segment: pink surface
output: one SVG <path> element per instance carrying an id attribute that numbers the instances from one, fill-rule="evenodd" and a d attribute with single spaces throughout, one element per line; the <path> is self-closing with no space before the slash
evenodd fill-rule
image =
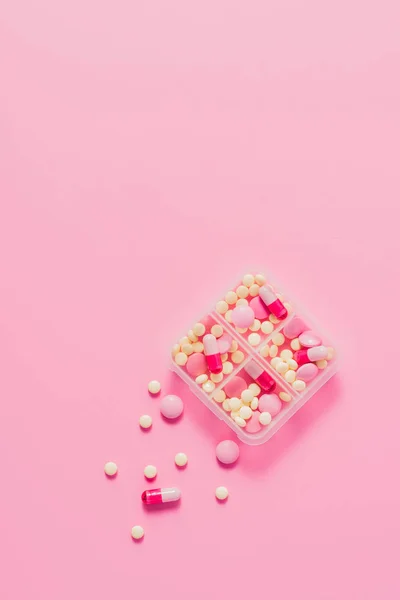
<path id="1" fill-rule="evenodd" d="M 399 217 L 400 51 L 398 0 L 356 0 L 284 2 L 206 0 L 202 3 L 72 0 L 68 2 L 13 0 L 0 6 L 0 356 L 1 556 L 0 599 L 5 600 L 129 599 L 133 597 L 186 599 L 267 597 L 282 600 L 394 600 L 400 596 L 398 571 L 400 415 L 397 386 Z M 215 445 L 231 433 L 166 370 L 169 345 L 247 265 L 269 266 L 331 332 L 341 348 L 342 371 L 264 447 L 241 447 L 240 461 L 232 468 L 221 467 L 215 457 Z M 180 486 L 183 495 L 179 505 L 152 512 L 141 505 L 146 463 L 158 466 L 157 486 Z M 165 423 L 159 413 L 159 398 L 148 397 L 147 382 L 160 378 L 164 392 L 182 394 L 186 410 L 178 423 Z M 136 421 L 142 412 L 153 415 L 152 431 L 141 432 Z M 120 468 L 114 481 L 104 477 L 103 464 L 114 459 Z M 231 495 L 223 506 L 215 501 L 214 488 L 226 484 Z M 130 529 L 140 523 L 147 532 L 141 544 L 131 541 Z M 188 467 L 180 472 L 173 463 L 176 451 L 188 453 Z M 385 297 L 384 315 L 370 300 Z"/>

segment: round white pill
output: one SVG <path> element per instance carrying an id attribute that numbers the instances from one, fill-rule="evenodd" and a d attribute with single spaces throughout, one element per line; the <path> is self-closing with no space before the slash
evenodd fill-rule
<path id="1" fill-rule="evenodd" d="M 235 418 L 238 417 L 239 417 L 239 411 L 231 411 L 230 415 L 233 420 L 237 419 Z"/>
<path id="2" fill-rule="evenodd" d="M 279 358 L 281 357 L 275 356 L 271 361 L 270 363 L 273 368 L 276 369 L 278 365 L 282 362 L 284 362 Z"/>
<path id="3" fill-rule="evenodd" d="M 280 392 L 279 394 L 279 398 L 283 401 L 285 402 L 289 402 L 291 401 L 291 397 L 288 393 L 284 392 Z"/>
<path id="4" fill-rule="evenodd" d="M 296 371 L 298 367 L 298 363 L 293 359 L 291 359 L 287 361 L 287 363 L 289 367 L 289 369 Z"/>
<path id="5" fill-rule="evenodd" d="M 272 337 L 272 341 L 276 346 L 280 346 L 284 344 L 285 340 L 285 336 L 281 333 L 279 332 Z"/>
<path id="6" fill-rule="evenodd" d="M 264 275 L 260 274 L 256 274 L 255 278 L 255 282 L 260 286 L 262 286 L 266 283 L 266 279 Z"/>
<path id="7" fill-rule="evenodd" d="M 139 419 L 139 424 L 141 428 L 146 429 L 150 428 L 152 424 L 152 420 L 151 416 L 147 415 L 142 415 Z"/>
<path id="8" fill-rule="evenodd" d="M 182 338 L 179 341 L 179 343 L 181 347 L 185 345 L 190 343 L 190 341 L 188 337 L 186 336 Z"/>
<path id="9" fill-rule="evenodd" d="M 238 298 L 236 293 L 234 291 L 230 291 L 226 294 L 225 299 L 225 300 L 228 305 L 232 305 L 236 303 Z"/>
<path id="10" fill-rule="evenodd" d="M 250 407 L 253 411 L 257 410 L 259 402 L 258 398 L 256 397 L 251 401 L 250 406 Z"/>
<path id="11" fill-rule="evenodd" d="M 217 403 L 223 403 L 226 398 L 226 394 L 225 394 L 224 390 L 218 390 L 214 393 L 213 398 Z"/>
<path id="12" fill-rule="evenodd" d="M 232 397 L 234 398 L 230 398 L 229 401 L 230 409 L 233 411 L 237 411 L 241 408 L 243 404 L 242 400 L 236 397 Z"/>
<path id="13" fill-rule="evenodd" d="M 136 540 L 143 538 L 144 534 L 144 530 L 142 526 L 137 525 L 133 527 L 132 526 L 131 534 L 132 538 Z"/>
<path id="14" fill-rule="evenodd" d="M 209 380 L 202 384 L 202 389 L 207 393 L 211 393 L 215 388 L 215 384 L 213 381 Z"/>
<path id="15" fill-rule="evenodd" d="M 261 338 L 259 334 L 257 333 L 251 333 L 248 337 L 248 341 L 251 346 L 256 346 L 261 342 Z"/>
<path id="16" fill-rule="evenodd" d="M 238 426 L 242 427 L 242 428 L 246 426 L 246 421 L 242 418 L 239 416 L 238 415 L 235 419 L 234 418 L 235 422 Z"/>
<path id="17" fill-rule="evenodd" d="M 232 363 L 239 364 L 244 360 L 244 354 L 242 351 L 238 350 L 234 352 L 233 352 L 231 356 Z M 225 362 L 224 364 L 226 364 Z"/>
<path id="18" fill-rule="evenodd" d="M 277 372 L 281 374 L 285 374 L 289 369 L 289 365 L 285 362 L 281 360 L 280 360 L 279 364 L 276 367 Z"/>
<path id="19" fill-rule="evenodd" d="M 220 383 L 223 379 L 223 374 L 222 372 L 217 374 L 212 373 L 210 376 L 211 381 L 215 383 Z"/>
<path id="20" fill-rule="evenodd" d="M 248 300 L 244 298 L 241 298 L 237 300 L 236 304 L 237 308 L 239 306 L 248 306 Z"/>
<path id="21" fill-rule="evenodd" d="M 261 392 L 261 389 L 259 385 L 255 383 L 251 383 L 248 387 L 249 390 L 253 392 L 254 396 L 258 396 Z"/>
<path id="22" fill-rule="evenodd" d="M 196 336 L 203 336 L 206 330 L 205 325 L 199 322 L 195 324 L 193 328 L 193 331 Z"/>
<path id="23" fill-rule="evenodd" d="M 220 300 L 222 301 L 217 302 L 216 307 L 216 311 L 220 314 L 224 314 L 228 311 L 229 307 L 227 302 L 224 300 Z"/>
<path id="24" fill-rule="evenodd" d="M 242 285 L 238 287 L 236 291 L 237 296 L 241 299 L 243 299 L 247 298 L 248 294 L 249 294 L 248 287 L 244 285 Z"/>
<path id="25" fill-rule="evenodd" d="M 320 360 L 316 362 L 317 367 L 322 370 L 326 368 L 328 363 L 327 364 L 327 360 Z"/>
<path id="26" fill-rule="evenodd" d="M 293 383 L 294 382 L 296 378 L 296 374 L 294 370 L 288 370 L 285 374 L 284 376 L 285 380 L 289 383 Z"/>
<path id="27" fill-rule="evenodd" d="M 293 353 L 291 350 L 287 349 L 286 349 L 282 351 L 280 355 L 281 359 L 286 362 L 293 358 Z"/>
<path id="28" fill-rule="evenodd" d="M 182 467 L 186 465 L 188 461 L 188 458 L 186 454 L 181 452 L 182 453 L 177 453 L 175 456 L 175 464 L 180 467 Z"/>
<path id="29" fill-rule="evenodd" d="M 118 469 L 117 464 L 113 462 L 107 462 L 104 466 L 104 471 L 106 474 L 106 475 L 111 477 L 113 476 L 117 473 Z"/>
<path id="30" fill-rule="evenodd" d="M 254 319 L 253 323 L 249 328 L 250 330 L 254 332 L 258 331 L 261 327 L 261 321 L 258 319 Z"/>
<path id="31" fill-rule="evenodd" d="M 192 342 L 197 342 L 198 340 L 198 336 L 192 331 L 194 330 L 189 330 L 188 335 L 189 340 Z"/>
<path id="32" fill-rule="evenodd" d="M 269 348 L 269 356 L 272 358 L 276 357 L 278 353 L 278 346 L 274 345 L 271 345 Z"/>
<path id="33" fill-rule="evenodd" d="M 155 380 L 151 380 L 148 385 L 148 389 L 151 394 L 155 394 L 159 393 L 161 389 L 161 385 L 159 381 Z"/>
<path id="34" fill-rule="evenodd" d="M 290 345 L 293 351 L 297 351 L 300 350 L 301 346 L 300 342 L 298 338 L 296 338 L 291 341 Z"/>
<path id="35" fill-rule="evenodd" d="M 306 384 L 304 381 L 300 380 L 295 380 L 292 385 L 292 386 L 295 390 L 300 392 L 304 390 L 306 388 Z"/>
<path id="36" fill-rule="evenodd" d="M 144 476 L 148 479 L 153 479 L 155 478 L 157 474 L 157 470 L 155 466 L 153 465 L 147 465 L 144 469 Z"/>
<path id="37" fill-rule="evenodd" d="M 249 287 L 254 284 L 255 279 L 253 275 L 251 274 L 247 274 L 243 277 L 242 281 L 243 285 L 247 287 Z"/>
<path id="38" fill-rule="evenodd" d="M 193 351 L 196 353 L 200 353 L 203 352 L 204 348 L 204 346 L 202 342 L 196 342 L 192 344 Z"/>
<path id="39" fill-rule="evenodd" d="M 254 397 L 254 393 L 253 391 L 249 389 L 245 389 L 241 394 L 241 398 L 244 403 L 250 404 Z"/>
<path id="40" fill-rule="evenodd" d="M 188 356 L 184 352 L 180 352 L 176 354 L 175 359 L 176 364 L 180 366 L 184 366 L 186 363 L 188 359 Z"/>
<path id="41" fill-rule="evenodd" d="M 236 331 L 239 333 L 243 334 L 247 332 L 248 328 L 244 328 L 236 327 Z"/>
<path id="42" fill-rule="evenodd" d="M 261 330 L 264 334 L 269 335 L 274 329 L 273 324 L 269 321 L 263 321 L 261 325 Z"/>
<path id="43" fill-rule="evenodd" d="M 272 419 L 271 414 L 268 412 L 262 412 L 259 416 L 259 421 L 261 424 L 265 426 L 270 424 Z"/>
<path id="44" fill-rule="evenodd" d="M 227 412 L 230 412 L 230 403 L 228 399 L 225 399 L 222 403 L 222 405 L 223 409 Z"/>
<path id="45" fill-rule="evenodd" d="M 227 375 L 231 373 L 233 370 L 233 365 L 231 362 L 227 361 L 223 363 L 223 374 Z"/>
<path id="46" fill-rule="evenodd" d="M 259 295 L 259 289 L 260 289 L 259 285 L 255 284 L 254 284 L 249 287 L 249 292 L 250 296 L 254 297 L 258 295 Z"/>
<path id="47" fill-rule="evenodd" d="M 221 337 L 223 334 L 223 329 L 221 325 L 217 324 L 216 324 L 211 327 L 211 333 L 217 338 Z"/>
<path id="48" fill-rule="evenodd" d="M 194 351 L 193 349 L 193 345 L 190 343 L 182 345 L 182 352 L 186 354 L 187 356 L 191 355 Z"/>
<path id="49" fill-rule="evenodd" d="M 218 486 L 215 491 L 215 495 L 218 500 L 224 500 L 228 498 L 229 493 L 227 488 L 223 486 Z"/>
<path id="50" fill-rule="evenodd" d="M 201 385 L 207 381 L 208 381 L 208 375 L 206 374 L 202 374 L 198 376 L 197 376 L 195 380 L 195 382 L 199 385 Z"/>
<path id="51" fill-rule="evenodd" d="M 239 417 L 246 420 L 250 419 L 253 413 L 252 408 L 251 410 L 250 406 L 242 406 L 239 411 Z"/>

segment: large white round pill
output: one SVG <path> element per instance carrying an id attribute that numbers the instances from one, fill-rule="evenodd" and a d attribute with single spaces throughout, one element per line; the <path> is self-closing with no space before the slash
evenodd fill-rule
<path id="1" fill-rule="evenodd" d="M 106 475 L 111 477 L 115 475 L 117 473 L 118 469 L 116 463 L 112 462 L 107 462 L 104 467 L 104 471 L 106 474 Z"/>
<path id="2" fill-rule="evenodd" d="M 229 493 L 227 488 L 223 486 L 218 486 L 215 491 L 215 495 L 218 500 L 224 500 L 228 498 Z"/>
<path id="3" fill-rule="evenodd" d="M 181 452 L 175 455 L 175 464 L 180 467 L 182 467 L 186 465 L 188 461 L 188 458 L 186 454 Z"/>
<path id="4" fill-rule="evenodd" d="M 151 394 L 155 394 L 159 393 L 161 389 L 161 385 L 159 381 L 155 380 L 151 380 L 148 385 L 148 389 Z"/>
<path id="5" fill-rule="evenodd" d="M 151 416 L 147 415 L 142 415 L 139 419 L 139 424 L 141 428 L 146 429 L 150 428 L 152 424 L 152 420 Z"/>
<path id="6" fill-rule="evenodd" d="M 138 540 L 144 537 L 144 530 L 142 526 L 137 525 L 133 527 L 132 526 L 131 534 L 133 539 Z"/>
<path id="7" fill-rule="evenodd" d="M 144 474 L 147 479 L 153 479 L 155 478 L 157 474 L 157 470 L 155 466 L 153 465 L 147 465 L 144 469 Z"/>

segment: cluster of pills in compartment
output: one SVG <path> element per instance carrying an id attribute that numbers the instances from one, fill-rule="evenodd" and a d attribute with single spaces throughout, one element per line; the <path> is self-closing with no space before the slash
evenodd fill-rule
<path id="1" fill-rule="evenodd" d="M 225 377 L 231 374 L 235 366 L 241 364 L 245 358 L 244 352 L 239 348 L 239 344 L 227 333 L 219 323 L 208 320 L 196 323 L 193 327 L 172 349 L 172 357 L 176 364 L 184 369 L 207 394 L 212 393 L 217 385 L 222 382 Z"/>
<path id="2" fill-rule="evenodd" d="M 319 371 L 325 369 L 334 356 L 334 348 L 323 346 L 321 337 L 313 331 L 309 329 L 304 321 L 296 316 L 284 327 L 282 332 L 276 333 L 272 338 L 272 344 L 268 344 L 261 349 L 260 353 L 263 358 L 269 358 L 270 364 L 285 380 L 289 384 L 298 392 L 304 391 L 309 383 L 317 376 Z"/>

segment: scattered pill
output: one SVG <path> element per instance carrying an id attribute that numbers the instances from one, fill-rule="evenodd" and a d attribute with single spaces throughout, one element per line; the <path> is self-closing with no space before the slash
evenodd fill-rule
<path id="1" fill-rule="evenodd" d="M 325 360 L 320 360 L 316 361 L 317 368 L 322 370 L 326 368 L 328 363 L 327 364 L 327 360 L 323 359 Z"/>
<path id="2" fill-rule="evenodd" d="M 233 365 L 231 362 L 227 361 L 223 363 L 223 374 L 227 375 L 231 373 L 233 370 Z"/>
<path id="3" fill-rule="evenodd" d="M 254 276 L 251 274 L 246 274 L 243 278 L 242 280 L 242 284 L 247 287 L 249 288 L 250 286 L 254 284 L 255 280 Z"/>
<path id="4" fill-rule="evenodd" d="M 290 345 L 293 351 L 296 351 L 301 349 L 301 345 L 298 338 L 296 338 L 291 341 Z"/>
<path id="5" fill-rule="evenodd" d="M 174 502 L 180 499 L 181 493 L 179 489 L 174 487 L 175 488 L 159 488 L 150 490 L 146 490 L 142 493 L 141 497 L 144 504 L 148 505 L 159 504 L 163 503 Z"/>
<path id="6" fill-rule="evenodd" d="M 261 387 L 257 384 L 253 382 L 248 387 L 248 389 L 252 391 L 255 396 L 258 396 L 261 392 Z"/>
<path id="7" fill-rule="evenodd" d="M 293 339 L 296 338 L 307 329 L 307 327 L 303 320 L 298 317 L 294 317 L 290 322 L 286 324 L 283 330 L 284 335 L 289 339 Z"/>
<path id="8" fill-rule="evenodd" d="M 253 324 L 255 316 L 254 317 L 254 312 L 250 306 L 236 306 L 232 312 L 232 321 L 235 326 L 241 328 L 247 328 Z"/>
<path id="9" fill-rule="evenodd" d="M 269 318 L 270 312 L 258 295 L 251 300 L 250 301 L 249 305 L 252 309 L 254 313 L 256 318 L 261 320 Z"/>
<path id="10" fill-rule="evenodd" d="M 182 352 L 186 354 L 188 356 L 194 353 L 193 347 L 191 343 L 187 343 L 189 344 L 184 344 L 182 347 Z"/>
<path id="11" fill-rule="evenodd" d="M 240 417 L 245 420 L 247 420 L 251 418 L 252 414 L 252 409 L 249 407 L 251 406 L 242 406 L 239 411 L 239 417 Z"/>
<path id="12" fill-rule="evenodd" d="M 192 344 L 193 351 L 196 353 L 202 353 L 204 349 L 204 346 L 202 342 L 196 342 Z"/>
<path id="13" fill-rule="evenodd" d="M 258 408 L 261 413 L 268 412 L 273 417 L 277 415 L 280 411 L 282 407 L 282 402 L 276 394 L 265 394 L 259 397 Z"/>
<path id="14" fill-rule="evenodd" d="M 236 303 L 238 299 L 237 295 L 234 291 L 230 291 L 226 294 L 225 299 L 226 303 L 229 305 L 231 305 L 236 304 Z"/>
<path id="15" fill-rule="evenodd" d="M 216 447 L 216 456 L 219 461 L 224 464 L 230 464 L 235 463 L 239 456 L 239 446 L 234 441 L 230 440 L 224 440 L 219 443 Z"/>
<path id="16" fill-rule="evenodd" d="M 187 465 L 188 459 L 187 455 L 184 453 L 180 452 L 175 455 L 175 464 L 179 467 L 183 467 Z"/>
<path id="17" fill-rule="evenodd" d="M 300 380 L 295 380 L 292 384 L 292 386 L 295 390 L 299 392 L 303 391 L 306 387 L 306 383 L 304 381 Z"/>
<path id="18" fill-rule="evenodd" d="M 213 399 L 218 403 L 223 403 L 226 398 L 226 395 L 224 390 L 217 390 L 213 395 Z"/>
<path id="19" fill-rule="evenodd" d="M 115 475 L 117 473 L 118 469 L 117 464 L 113 462 L 107 462 L 104 466 L 104 471 L 107 476 L 111 477 Z"/>
<path id="20" fill-rule="evenodd" d="M 177 365 L 182 366 L 184 366 L 186 363 L 188 359 L 188 356 L 183 352 L 178 352 L 175 357 L 175 361 Z"/>
<path id="21" fill-rule="evenodd" d="M 157 470 L 155 466 L 153 465 L 147 465 L 144 469 L 144 476 L 148 479 L 153 479 L 155 478 L 157 474 Z"/>
<path id="22" fill-rule="evenodd" d="M 260 286 L 261 286 L 265 285 L 266 281 L 266 279 L 264 275 L 260 274 L 256 274 L 255 278 L 255 282 Z"/>
<path id="23" fill-rule="evenodd" d="M 244 366 L 245 372 L 266 392 L 270 392 L 275 388 L 276 384 L 275 380 L 256 362 L 253 360 Z"/>
<path id="24" fill-rule="evenodd" d="M 284 375 L 285 380 L 289 383 L 293 383 L 294 382 L 296 378 L 296 374 L 294 370 L 288 370 Z"/>
<path id="25" fill-rule="evenodd" d="M 170 394 L 172 395 L 167 395 L 162 398 L 160 405 L 160 411 L 163 416 L 168 419 L 174 419 L 178 417 L 182 414 L 184 406 L 182 401 L 180 397 Z"/>
<path id="26" fill-rule="evenodd" d="M 224 300 L 220 300 L 222 301 L 217 302 L 216 309 L 219 314 L 224 314 L 228 311 L 229 307 L 227 302 Z"/>
<path id="27" fill-rule="evenodd" d="M 242 427 L 242 428 L 246 426 L 246 421 L 242 418 L 240 416 L 236 416 L 234 420 L 235 420 L 235 422 L 238 426 Z"/>
<path id="28" fill-rule="evenodd" d="M 269 311 L 279 319 L 285 319 L 288 313 L 282 302 L 276 295 L 271 288 L 266 286 L 262 286 L 259 290 L 259 294 L 262 300 L 267 307 Z"/>
<path id="29" fill-rule="evenodd" d="M 282 351 L 280 355 L 280 358 L 286 362 L 293 358 L 293 353 L 291 350 L 287 349 L 286 349 Z"/>
<path id="30" fill-rule="evenodd" d="M 290 402 L 292 398 L 291 397 L 288 393 L 284 392 L 281 392 L 279 393 L 279 397 L 282 401 L 286 402 Z"/>
<path id="31" fill-rule="evenodd" d="M 215 388 L 215 384 L 213 381 L 209 380 L 202 384 L 202 389 L 207 393 L 211 393 Z"/>
<path id="32" fill-rule="evenodd" d="M 201 385 L 207 381 L 208 381 L 208 375 L 206 374 L 202 374 L 197 377 L 196 376 L 195 382 L 199 385 Z"/>
<path id="33" fill-rule="evenodd" d="M 274 344 L 269 347 L 269 356 L 272 358 L 276 357 L 278 353 L 278 347 Z"/>
<path id="34" fill-rule="evenodd" d="M 216 337 L 212 334 L 208 334 L 203 337 L 204 351 L 208 367 L 211 373 L 220 373 L 223 369 L 221 357 Z"/>
<path id="35" fill-rule="evenodd" d="M 244 355 L 242 351 L 237 350 L 236 352 L 232 353 L 231 358 L 232 362 L 236 364 L 240 364 L 244 359 Z"/>
<path id="36" fill-rule="evenodd" d="M 318 372 L 318 366 L 312 363 L 308 363 L 299 367 L 296 374 L 297 379 L 307 382 L 311 381 L 312 380 L 317 376 Z"/>
<path id="37" fill-rule="evenodd" d="M 260 286 L 256 284 L 254 284 L 249 287 L 249 292 L 250 296 L 255 297 L 259 295 L 259 292 Z"/>
<path id="38" fill-rule="evenodd" d="M 215 493 L 216 498 L 221 501 L 226 500 L 228 497 L 229 493 L 227 488 L 223 486 L 220 486 L 216 488 Z"/>
<path id="39" fill-rule="evenodd" d="M 237 288 L 236 293 L 239 299 L 242 298 L 247 298 L 249 292 L 247 287 L 243 285 L 242 285 Z"/>
<path id="40" fill-rule="evenodd" d="M 324 346 L 318 346 L 307 349 L 305 348 L 295 352 L 294 357 L 299 366 L 309 362 L 316 362 L 320 360 L 324 360 L 328 354 L 327 348 Z"/>
<path id="41" fill-rule="evenodd" d="M 320 337 L 312 331 L 308 330 L 309 331 L 305 331 L 300 335 L 299 336 L 299 341 L 302 346 L 306 348 L 311 348 L 316 346 L 320 346 L 322 343 L 322 341 Z"/>
<path id="42" fill-rule="evenodd" d="M 161 389 L 161 385 L 159 381 L 155 380 L 151 380 L 148 385 L 148 389 L 151 394 L 155 394 L 159 393 Z"/>
<path id="43" fill-rule="evenodd" d="M 261 425 L 265 426 L 270 424 L 272 419 L 271 414 L 268 412 L 261 412 L 259 416 L 259 420 L 261 424 Z"/>
<path id="44" fill-rule="evenodd" d="M 276 346 L 280 346 L 284 344 L 285 342 L 285 338 L 283 334 L 279 332 L 272 337 L 272 341 Z"/>
<path id="45" fill-rule="evenodd" d="M 210 376 L 210 380 L 214 383 L 220 383 L 223 379 L 223 372 L 216 374 L 212 373 Z"/>
<path id="46" fill-rule="evenodd" d="M 188 359 L 186 365 L 187 372 L 193 377 L 197 377 L 198 376 L 206 373 L 207 369 L 207 363 L 204 354 L 200 353 L 193 353 Z"/>
<path id="47" fill-rule="evenodd" d="M 144 535 L 144 528 L 138 525 L 134 525 L 136 526 L 132 527 L 131 534 L 132 538 L 136 540 L 138 540 L 142 539 Z"/>
<path id="48" fill-rule="evenodd" d="M 256 332 L 261 329 L 261 324 L 260 320 L 256 318 L 257 319 L 254 319 L 253 323 L 249 328 L 251 331 Z"/>
<path id="49" fill-rule="evenodd" d="M 255 346 L 254 347 L 259 345 L 261 341 L 261 338 L 259 334 L 257 333 L 251 333 L 248 337 L 248 341 L 251 346 Z"/>
<path id="50" fill-rule="evenodd" d="M 152 424 L 152 420 L 151 416 L 147 415 L 142 415 L 139 419 L 139 424 L 141 428 L 146 429 L 150 428 Z"/>

